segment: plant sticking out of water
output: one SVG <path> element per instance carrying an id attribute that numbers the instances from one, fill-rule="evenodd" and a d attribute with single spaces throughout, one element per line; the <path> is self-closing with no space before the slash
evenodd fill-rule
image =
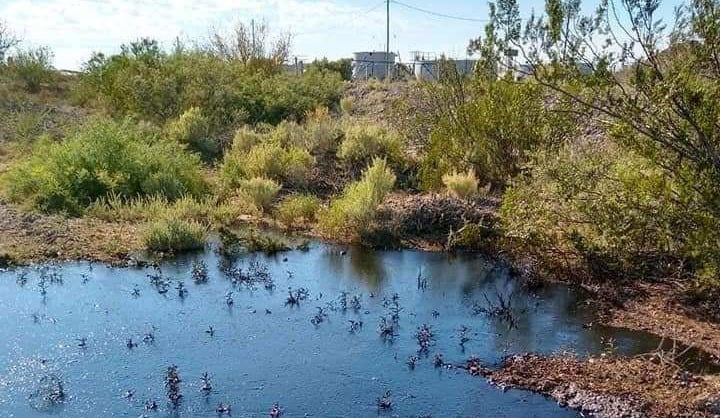
<path id="1" fill-rule="evenodd" d="M 473 376 L 484 376 L 488 374 L 488 369 L 483 366 L 479 358 L 473 356 L 468 359 L 464 368 Z"/>
<path id="2" fill-rule="evenodd" d="M 63 282 L 62 274 L 60 272 L 60 268 L 56 263 L 51 263 L 40 267 L 39 272 L 40 279 L 48 282 L 51 284 L 62 284 Z"/>
<path id="3" fill-rule="evenodd" d="M 458 333 L 459 344 L 464 350 L 464 346 L 468 341 L 469 343 L 470 339 L 468 336 L 468 332 L 471 330 L 464 325 L 463 325 L 458 329 L 457 333 Z"/>
<path id="4" fill-rule="evenodd" d="M 422 268 L 421 268 L 416 279 L 417 283 L 417 289 L 422 291 L 426 290 L 428 286 L 428 282 L 427 278 L 423 277 L 422 272 Z"/>
<path id="5" fill-rule="evenodd" d="M 139 345 L 135 342 L 134 342 L 132 338 L 129 338 L 126 342 L 126 347 L 131 350 L 136 347 Z"/>
<path id="6" fill-rule="evenodd" d="M 392 341 L 397 334 L 396 327 L 397 327 L 397 323 L 391 319 L 389 320 L 383 315 L 380 319 L 380 323 L 378 329 L 380 336 L 385 340 Z"/>
<path id="7" fill-rule="evenodd" d="M 192 264 L 191 276 L 193 281 L 197 284 L 206 283 L 209 279 L 208 266 L 204 261 L 200 260 L 201 261 L 194 261 Z"/>
<path id="8" fill-rule="evenodd" d="M 181 380 L 178 372 L 178 368 L 175 364 L 167 368 L 165 376 L 165 383 L 166 393 L 168 400 L 173 407 L 177 407 L 180 403 L 182 398 L 180 383 L 181 385 Z"/>
<path id="9" fill-rule="evenodd" d="M 442 354 L 440 353 L 436 353 L 433 359 L 434 368 L 435 367 L 437 368 L 445 366 L 446 363 L 445 362 Z"/>
<path id="10" fill-rule="evenodd" d="M 473 315 L 484 314 L 489 317 L 498 319 L 508 324 L 509 329 L 513 329 L 517 328 L 517 322 L 512 305 L 513 299 L 513 293 L 511 293 L 506 296 L 500 292 L 496 292 L 495 297 L 495 301 L 491 301 L 487 294 L 483 294 L 485 301 L 485 305 L 475 304 L 473 307 Z"/>
<path id="11" fill-rule="evenodd" d="M 212 391 L 212 387 L 210 378 L 208 373 L 204 371 L 204 373 L 201 377 L 201 386 L 200 391 L 205 394 L 207 395 L 208 394 Z"/>
<path id="12" fill-rule="evenodd" d="M 231 306 L 234 304 L 234 300 L 232 296 L 233 294 L 232 290 L 225 293 L 225 302 L 227 306 Z"/>
<path id="13" fill-rule="evenodd" d="M 282 414 L 282 410 L 278 403 L 274 403 L 270 409 L 269 414 L 271 418 L 279 418 Z"/>
<path id="14" fill-rule="evenodd" d="M 87 284 L 89 282 L 90 278 L 90 276 L 86 273 L 82 273 L 81 276 L 81 283 L 83 284 Z"/>
<path id="15" fill-rule="evenodd" d="M 132 296 L 136 298 L 140 297 L 141 292 L 139 287 L 136 285 L 135 285 L 131 293 Z"/>
<path id="16" fill-rule="evenodd" d="M 78 347 L 79 347 L 83 349 L 87 348 L 87 339 L 86 337 L 82 337 L 75 340 L 78 341 Z"/>
<path id="17" fill-rule="evenodd" d="M 392 403 L 391 394 L 390 390 L 386 390 L 386 392 L 382 396 L 377 399 L 377 405 L 379 409 L 391 409 L 392 407 Z"/>
<path id="18" fill-rule="evenodd" d="M 186 297 L 188 293 L 188 291 L 186 287 L 185 286 L 183 281 L 179 281 L 176 286 L 176 290 L 178 291 L 178 295 L 181 299 Z"/>
<path id="19" fill-rule="evenodd" d="M 324 308 L 320 307 L 316 307 L 317 311 L 315 315 L 311 318 L 311 323 L 316 326 L 323 322 L 328 316 L 328 314 L 326 313 Z"/>
<path id="20" fill-rule="evenodd" d="M 350 302 L 350 306 L 353 311 L 356 312 L 360 311 L 362 308 L 362 303 L 361 296 L 357 295 L 355 295 L 351 298 Z"/>
<path id="21" fill-rule="evenodd" d="M 231 415 L 232 409 L 231 405 L 220 402 L 216 408 L 216 413 L 220 415 Z"/>
<path id="22" fill-rule="evenodd" d="M 350 325 L 349 332 L 351 333 L 355 333 L 361 329 L 363 325 L 363 321 L 355 320 L 349 320 Z"/>
<path id="23" fill-rule="evenodd" d="M 53 374 L 42 376 L 36 389 L 29 397 L 31 404 L 35 409 L 42 411 L 50 411 L 56 406 L 62 403 L 66 398 L 63 381 L 57 376 Z"/>
<path id="24" fill-rule="evenodd" d="M 338 302 L 339 308 L 342 312 L 346 312 L 348 307 L 348 293 L 344 291 L 343 290 L 338 298 Z"/>
<path id="25" fill-rule="evenodd" d="M 288 290 L 288 296 L 286 300 L 285 304 L 291 306 L 299 306 L 301 302 L 309 297 L 309 291 L 304 288 L 299 288 L 294 290 L 290 287 Z"/>
<path id="26" fill-rule="evenodd" d="M 26 271 L 20 271 L 17 275 L 16 279 L 16 283 L 20 286 L 22 287 L 26 285 L 28 280 L 28 275 Z"/>
<path id="27" fill-rule="evenodd" d="M 427 355 L 429 350 L 430 345 L 433 343 L 433 334 L 431 329 L 427 324 L 423 324 L 416 333 L 416 338 L 418 345 L 418 354 L 423 354 Z"/>
<path id="28" fill-rule="evenodd" d="M 209 326 L 205 333 L 212 337 L 213 336 L 215 331 L 213 327 L 211 326 Z"/>
<path id="29" fill-rule="evenodd" d="M 406 362 L 410 370 L 414 370 L 419 359 L 417 356 L 413 355 L 409 356 Z"/>
<path id="30" fill-rule="evenodd" d="M 158 405 L 156 401 L 154 400 L 147 400 L 145 403 L 145 409 L 148 411 L 157 411 L 158 409 Z"/>
<path id="31" fill-rule="evenodd" d="M 150 332 L 146 332 L 143 337 L 143 342 L 150 344 L 154 343 L 155 339 L 155 336 L 153 331 L 148 331 Z"/>
<path id="32" fill-rule="evenodd" d="M 385 298 L 382 304 L 387 308 L 390 315 L 390 319 L 394 322 L 397 323 L 399 319 L 401 313 L 403 309 L 399 303 L 400 296 L 396 293 L 389 299 Z"/>
<path id="33" fill-rule="evenodd" d="M 223 269 L 224 274 L 230 279 L 233 285 L 238 286 L 244 286 L 250 289 L 254 289 L 259 284 L 263 285 L 268 290 L 272 290 L 275 286 L 274 281 L 269 272 L 267 265 L 257 261 L 252 261 L 246 270 L 240 267 L 227 267 Z"/>
<path id="34" fill-rule="evenodd" d="M 159 294 L 164 294 L 169 291 L 170 283 L 164 278 L 161 270 L 159 266 L 155 265 L 152 273 L 148 273 L 147 276 L 150 280 L 150 284 L 154 286 Z"/>
<path id="35" fill-rule="evenodd" d="M 133 389 L 129 389 L 124 392 L 122 396 L 124 399 L 128 399 L 129 400 L 133 398 L 135 394 L 135 392 Z"/>

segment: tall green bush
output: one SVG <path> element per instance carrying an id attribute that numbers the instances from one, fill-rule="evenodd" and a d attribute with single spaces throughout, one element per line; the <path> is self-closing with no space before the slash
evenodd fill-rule
<path id="1" fill-rule="evenodd" d="M 344 138 L 338 150 L 338 156 L 347 166 L 353 173 L 359 173 L 362 169 L 366 167 L 376 158 L 383 158 L 392 166 L 396 168 L 402 168 L 405 161 L 405 154 L 404 145 L 399 135 L 386 129 L 373 124 L 364 125 L 356 124 L 351 124 L 345 128 L 344 134 Z"/>
<path id="2" fill-rule="evenodd" d="M 386 194 L 391 191 L 395 183 L 396 177 L 384 159 L 376 158 L 368 168 L 364 171 L 360 180 L 348 185 L 341 196 L 332 201 L 328 209 L 322 212 L 319 217 L 321 229 L 327 234 L 353 235 L 367 228 L 374 219 L 377 211 L 377 207 L 381 204 Z"/>
<path id="3" fill-rule="evenodd" d="M 52 65 L 53 53 L 48 47 L 40 47 L 21 50 L 13 57 L 12 69 L 16 76 L 24 85 L 27 91 L 33 93 L 40 91 L 42 84 L 51 82 L 54 78 L 55 73 Z"/>
<path id="4" fill-rule="evenodd" d="M 189 149 L 198 153 L 206 160 L 211 160 L 219 153 L 219 144 L 210 137 L 211 133 L 209 122 L 198 107 L 191 107 L 178 118 L 169 122 L 164 130 L 166 135 L 170 140 L 186 145 Z"/>
<path id="5" fill-rule="evenodd" d="M 199 196 L 205 192 L 206 186 L 200 171 L 200 158 L 185 151 L 182 145 L 149 136 L 147 132 L 131 122 L 118 122 L 102 119 L 95 119 L 81 128 L 63 142 L 53 142 L 49 138 L 39 142 L 28 159 L 13 166 L 3 178 L 5 189 L 12 200 L 29 204 L 38 209 L 49 212 L 65 211 L 75 215 L 81 214 L 87 206 L 100 199 L 116 196 L 122 199 L 131 199 L 144 196 L 162 196 L 171 200 L 187 195 Z"/>

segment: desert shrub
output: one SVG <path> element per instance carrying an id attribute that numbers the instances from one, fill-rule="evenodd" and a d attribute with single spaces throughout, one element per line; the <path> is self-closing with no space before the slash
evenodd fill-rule
<path id="1" fill-rule="evenodd" d="M 201 110 L 196 107 L 191 107 L 178 118 L 171 121 L 166 125 L 165 132 L 166 136 L 171 140 L 186 145 L 189 149 L 198 153 L 206 160 L 211 160 L 218 154 L 219 148 L 219 144 L 210 137 L 211 134 L 209 121 L 202 114 Z"/>
<path id="2" fill-rule="evenodd" d="M 425 84 L 426 93 L 433 98 L 432 125 L 429 142 L 422 147 L 423 156 L 419 173 L 421 185 L 427 190 L 436 189 L 442 186 L 442 176 L 453 171 L 473 170 L 482 184 L 490 183 L 495 186 L 504 186 L 509 179 L 518 174 L 531 153 L 560 142 L 572 132 L 568 113 L 561 114 L 549 111 L 545 104 L 542 89 L 534 83 L 514 83 L 503 80 L 492 80 L 479 77 L 469 80 L 462 79 L 456 80 L 452 78 L 437 83 Z"/>
<path id="3" fill-rule="evenodd" d="M 200 171 L 200 163 L 197 157 L 185 151 L 180 144 L 148 138 L 146 133 L 130 121 L 118 122 L 102 119 L 95 119 L 84 126 L 63 142 L 54 142 L 48 139 L 40 141 L 33 150 L 29 158 L 14 165 L 3 177 L 5 189 L 12 201 L 26 203 L 35 208 L 49 212 L 63 211 L 77 215 L 94 202 L 114 195 L 124 200 L 157 195 L 174 200 L 186 195 L 199 196 L 205 192 L 206 186 Z"/>
<path id="4" fill-rule="evenodd" d="M 206 236 L 206 227 L 195 221 L 189 221 L 181 219 L 168 217 L 161 219 L 150 224 L 144 236 L 145 247 L 152 251 L 159 252 L 179 252 L 197 250 L 204 248 Z"/>
<path id="5" fill-rule="evenodd" d="M 268 209 L 272 204 L 281 188 L 282 187 L 273 180 L 261 177 L 255 177 L 250 179 L 241 181 L 238 188 L 238 195 L 245 196 L 258 208 L 264 210 Z"/>
<path id="6" fill-rule="evenodd" d="M 384 159 L 376 158 L 370 166 L 364 171 L 360 180 L 348 185 L 341 196 L 332 201 L 328 209 L 320 213 L 319 219 L 321 229 L 330 234 L 341 234 L 350 235 L 367 228 L 376 215 L 377 209 L 387 193 L 393 189 L 396 178 Z"/>
<path id="7" fill-rule="evenodd" d="M 221 168 L 221 176 L 226 188 L 235 188 L 244 180 L 256 177 L 263 177 L 274 180 L 290 187 L 303 187 L 307 184 L 314 162 L 313 157 L 306 151 L 298 147 L 292 146 L 286 149 L 276 142 L 266 141 L 254 146 L 248 150 L 241 149 L 242 144 L 234 145 L 226 155 Z"/>
<path id="8" fill-rule="evenodd" d="M 352 78 L 352 59 L 341 59 L 334 61 L 329 61 L 326 57 L 321 60 L 316 60 L 309 64 L 308 68 L 309 70 L 322 69 L 329 71 L 334 72 L 340 75 L 344 81 L 350 81 Z"/>
<path id="9" fill-rule="evenodd" d="M 246 126 L 244 126 L 236 131 L 231 146 L 233 152 L 248 152 L 255 146 L 266 140 L 266 135 L 258 132 Z"/>
<path id="10" fill-rule="evenodd" d="M 320 201 L 317 197 L 310 195 L 292 195 L 284 199 L 277 208 L 275 214 L 278 219 L 287 227 L 293 226 L 296 222 L 311 222 L 315 220 L 315 216 L 320 207 Z"/>
<path id="11" fill-rule="evenodd" d="M 352 124 L 345 128 L 345 136 L 338 150 L 338 156 L 347 166 L 351 171 L 357 173 L 378 157 L 385 159 L 392 167 L 399 168 L 404 164 L 404 145 L 399 135 L 373 124 L 367 125 Z"/>
<path id="12" fill-rule="evenodd" d="M 506 235 L 540 250 L 556 263 L 565 262 L 569 268 L 581 267 L 602 278 L 614 277 L 621 273 L 626 277 L 653 277 L 682 274 L 716 268 L 720 259 L 716 244 L 720 238 L 716 228 L 708 227 L 718 220 L 698 203 L 698 183 L 685 185 L 681 179 L 669 177 L 654 163 L 634 153 L 606 144 L 603 148 L 596 145 L 563 149 L 559 154 L 545 153 L 539 154 L 531 166 L 531 176 L 518 181 L 506 193 L 500 212 Z"/>
<path id="13" fill-rule="evenodd" d="M 465 173 L 460 173 L 454 172 L 450 174 L 446 174 L 442 178 L 443 183 L 451 194 L 460 199 L 470 199 L 474 197 L 478 194 L 478 181 L 472 169 Z"/>
<path id="14" fill-rule="evenodd" d="M 232 257 L 247 252 L 263 252 L 269 255 L 276 254 L 276 253 L 290 250 L 288 243 L 281 237 L 269 232 L 259 231 L 253 228 L 236 232 L 226 228 L 219 229 L 220 242 L 219 251 L 223 256 Z"/>
<path id="15" fill-rule="evenodd" d="M 306 113 L 319 106 L 334 107 L 339 100 L 341 85 L 340 75 L 326 71 L 309 71 L 301 76 L 286 74 L 274 63 L 264 61 L 267 65 L 256 65 L 256 61 L 248 61 L 232 55 L 224 56 L 200 47 L 192 48 L 182 45 L 169 52 L 162 50 L 156 41 L 145 39 L 121 47 L 121 53 L 112 56 L 94 55 L 85 66 L 80 88 L 82 100 L 98 101 L 115 116 L 137 115 L 141 118 L 162 124 L 181 115 L 185 111 L 195 107 L 200 108 L 214 130 L 221 130 L 240 123 L 269 123 L 276 124 L 285 119 L 301 120 Z"/>
<path id="16" fill-rule="evenodd" d="M 351 97 L 345 97 L 340 100 L 340 107 L 341 111 L 344 116 L 351 116 L 355 108 L 355 100 Z"/>
<path id="17" fill-rule="evenodd" d="M 305 150 L 318 157 L 327 157 L 328 155 L 336 152 L 339 143 L 344 134 L 340 123 L 331 116 L 326 108 L 318 108 L 308 114 L 304 122 L 300 124 L 295 122 L 287 121 L 283 122 L 276 127 L 270 135 L 273 141 L 276 141 L 284 146 L 296 146 Z"/>
<path id="18" fill-rule="evenodd" d="M 23 83 L 27 91 L 33 93 L 40 91 L 42 84 L 51 82 L 54 78 L 54 71 L 52 67 L 52 63 L 53 55 L 50 49 L 43 47 L 38 48 L 21 50 L 13 57 L 12 69 L 17 78 Z"/>

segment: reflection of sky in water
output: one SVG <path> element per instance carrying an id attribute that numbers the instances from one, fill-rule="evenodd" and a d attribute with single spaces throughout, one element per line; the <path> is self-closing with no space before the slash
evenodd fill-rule
<path id="1" fill-rule="evenodd" d="M 581 353 L 598 353 L 602 337 L 614 337 L 623 352 L 636 354 L 656 347 L 657 339 L 617 330 L 582 327 L 589 317 L 568 289 L 557 285 L 535 296 L 516 290 L 505 269 L 475 256 L 452 256 L 409 251 L 376 253 L 352 248 L 344 257 L 335 250 L 318 244 L 308 252 L 294 252 L 271 258 L 257 257 L 269 265 L 277 289 L 235 290 L 232 310 L 224 304 L 224 294 L 233 287 L 218 270 L 218 259 L 212 254 L 194 256 L 207 260 L 212 278 L 206 285 L 195 285 L 190 278 L 190 257 L 162 266 L 166 278 L 184 281 L 190 294 L 182 301 L 173 288 L 162 296 L 149 285 L 144 269 L 116 269 L 95 265 L 91 272 L 85 263 L 65 265 L 61 272 L 65 283 L 50 285 L 44 302 L 38 290 L 37 271 L 32 271 L 24 288 L 16 284 L 16 271 L 0 275 L 0 417 L 28 417 L 48 415 L 31 409 L 28 397 L 43 376 L 60 375 L 69 398 L 62 408 L 48 412 L 61 417 L 116 416 L 167 416 L 162 375 L 168 364 L 178 364 L 184 397 L 178 416 L 212 416 L 219 401 L 233 404 L 233 416 L 266 416 L 271 405 L 279 401 L 287 416 L 376 416 L 375 399 L 388 389 L 393 392 L 394 408 L 387 416 L 459 416 L 538 417 L 575 416 L 542 397 L 517 390 L 504 393 L 461 371 L 434 369 L 431 356 L 442 352 L 446 361 L 460 363 L 473 354 L 494 365 L 506 354 L 530 351 L 551 352 L 569 348 Z M 519 328 L 510 331 L 506 323 L 471 314 L 473 303 L 483 303 L 483 293 L 492 299 L 497 292 L 512 294 Z M 398 292 L 403 309 L 398 337 L 392 344 L 381 341 L 376 330 L 379 317 L 386 312 L 381 300 Z M 342 291 L 362 296 L 363 306 L 360 312 L 330 312 L 327 320 L 316 327 L 309 322 L 316 308 L 336 299 Z M 431 324 L 436 340 L 427 359 L 422 359 L 414 371 L 409 370 L 404 361 L 416 352 L 415 330 L 423 323 Z M 297 309 L 284 306 L 288 288 L 308 287 L 311 297 Z M 215 391 L 206 400 L 199 392 L 201 374 L 206 371 L 211 375 Z M 472 335 L 464 350 L 458 345 L 457 328 L 468 326 Z M 348 332 L 349 319 L 363 320 L 364 328 L 355 335 Z M 144 412 L 144 401 L 155 398 L 161 407 L 159 412 Z M 153 329 L 157 340 L 152 344 L 142 343 L 143 334 Z M 428 280 L 427 290 L 417 290 L 418 273 Z M 88 347 L 82 350 L 75 339 L 86 336 Z M 122 399 L 127 389 L 136 390 L 133 400 Z M 131 351 L 126 347 L 128 337 L 140 344 Z M 217 330 L 213 338 L 204 332 L 210 325 Z M 136 285 L 142 291 L 139 298 L 131 296 Z M 88 274 L 87 284 L 80 276 Z"/>

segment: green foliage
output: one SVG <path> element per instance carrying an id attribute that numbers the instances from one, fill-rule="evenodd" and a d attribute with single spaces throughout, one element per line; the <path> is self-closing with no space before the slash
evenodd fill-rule
<path id="1" fill-rule="evenodd" d="M 255 66 L 254 62 L 231 56 L 220 56 L 212 51 L 200 49 L 190 49 L 180 46 L 171 52 L 162 51 L 156 41 L 145 40 L 123 46 L 121 53 L 108 57 L 97 53 L 86 65 L 82 80 L 81 96 L 86 100 L 99 100 L 114 116 L 136 115 L 143 119 L 161 123 L 176 118 L 193 107 L 201 109 L 214 132 L 240 123 L 278 123 L 284 119 L 301 120 L 306 113 L 320 106 L 334 107 L 340 96 L 341 79 L 337 74 L 324 71 L 312 71 L 302 76 L 295 76 L 284 73 L 274 66 Z"/>
<path id="2" fill-rule="evenodd" d="M 165 129 L 165 133 L 168 139 L 186 145 L 189 149 L 198 153 L 206 160 L 211 160 L 219 153 L 219 144 L 210 138 L 211 135 L 209 121 L 202 114 L 201 110 L 196 107 L 191 107 L 178 118 L 169 122 Z"/>
<path id="3" fill-rule="evenodd" d="M 102 119 L 97 119 L 90 122 L 64 141 L 59 143 L 46 139 L 37 144 L 29 158 L 16 164 L 4 177 L 5 189 L 13 201 L 26 203 L 35 208 L 49 212 L 63 211 L 76 215 L 81 214 L 87 206 L 98 200 L 114 196 L 124 200 L 157 195 L 174 200 L 186 195 L 199 196 L 205 192 L 206 186 L 200 171 L 199 159 L 185 151 L 180 144 L 157 140 L 140 127 L 128 121 L 120 123 Z"/>
<path id="4" fill-rule="evenodd" d="M 237 233 L 225 228 L 219 230 L 220 236 L 220 251 L 223 256 L 235 256 L 244 252 L 263 252 L 269 255 L 290 250 L 288 243 L 285 240 L 270 233 L 252 229 L 241 231 Z"/>
<path id="5" fill-rule="evenodd" d="M 471 199 L 478 194 L 478 181 L 472 169 L 465 173 L 460 173 L 454 172 L 450 174 L 446 174 L 442 178 L 443 183 L 450 193 L 456 197 L 462 199 Z"/>
<path id="6" fill-rule="evenodd" d="M 355 100 L 351 97 L 343 97 L 340 101 L 340 108 L 344 116 L 351 116 L 355 108 Z"/>
<path id="7" fill-rule="evenodd" d="M 190 221 L 174 218 L 163 218 L 151 224 L 145 233 L 144 238 L 144 242 L 147 249 L 157 252 L 181 252 L 194 250 L 198 250 L 204 248 L 206 236 L 206 228 L 201 224 L 194 221 Z"/>
<path id="8" fill-rule="evenodd" d="M 508 236 L 544 250 L 550 255 L 560 254 L 570 268 L 583 267 L 602 277 L 612 277 L 619 273 L 639 277 L 653 277 L 697 271 L 720 265 L 720 253 L 717 248 L 720 234 L 713 226 L 719 220 L 698 204 L 696 185 L 685 185 L 676 179 L 666 176 L 662 169 L 649 160 L 611 145 L 603 147 L 595 145 L 573 149 L 565 148 L 557 155 L 545 153 L 539 155 L 531 167 L 531 177 L 520 181 L 507 192 L 501 208 L 502 224 Z"/>
<path id="9" fill-rule="evenodd" d="M 304 195 L 302 194 L 289 196 L 283 200 L 277 208 L 275 214 L 278 219 L 287 227 L 291 227 L 300 222 L 311 222 L 315 220 L 315 216 L 320 207 L 320 201 L 317 197 L 310 195 Z"/>
<path id="10" fill-rule="evenodd" d="M 250 179 L 240 181 L 238 189 L 238 194 L 242 196 L 246 196 L 256 207 L 263 210 L 267 210 L 272 204 L 281 188 L 282 187 L 273 180 L 261 177 L 255 177 Z"/>
<path id="11" fill-rule="evenodd" d="M 439 107 L 436 124 L 431 132 L 430 141 L 424 148 L 424 157 L 421 163 L 420 180 L 424 189 L 436 189 L 442 185 L 442 176 L 455 170 L 460 171 L 474 170 L 483 184 L 502 186 L 511 178 L 518 173 L 532 151 L 549 146 L 554 141 L 560 141 L 563 135 L 568 135 L 572 131 L 568 119 L 547 110 L 540 87 L 531 83 L 520 84 L 478 77 L 472 80 L 450 79 L 435 85 L 427 85 L 426 89 L 433 94 Z"/>
<path id="12" fill-rule="evenodd" d="M 308 66 L 309 71 L 320 70 L 324 70 L 336 73 L 341 76 L 342 80 L 349 81 L 352 79 L 352 60 L 348 58 L 336 60 L 337 61 L 329 61 L 326 57 L 321 60 L 316 60 Z"/>
<path id="13" fill-rule="evenodd" d="M 393 168 L 402 168 L 405 163 L 405 155 L 404 144 L 399 135 L 373 124 L 368 124 L 362 125 L 354 123 L 346 127 L 345 132 L 345 136 L 338 150 L 338 156 L 346 165 L 351 172 L 358 173 L 364 168 L 368 166 L 374 159 L 379 157 L 385 159 Z"/>
<path id="14" fill-rule="evenodd" d="M 487 245 L 487 238 L 492 237 L 492 231 L 477 223 L 467 223 L 457 231 L 451 231 L 448 236 L 447 244 L 446 246 L 448 250 L 458 250 L 475 251 L 484 249 Z"/>
<path id="15" fill-rule="evenodd" d="M 13 58 L 13 63 L 11 67 L 16 76 L 24 85 L 26 90 L 31 93 L 35 93 L 39 92 L 43 84 L 51 82 L 54 78 L 54 71 L 52 67 L 52 63 L 53 55 L 50 49 L 43 47 L 38 47 L 19 51 Z"/>
<path id="16" fill-rule="evenodd" d="M 391 191 L 395 183 L 396 178 L 384 159 L 376 158 L 372 163 L 363 173 L 360 181 L 352 183 L 346 187 L 342 195 L 333 201 L 328 209 L 320 213 L 319 219 L 321 229 L 326 233 L 331 234 L 352 235 L 369 227 L 377 212 L 377 208 L 382 202 L 386 194 Z"/>
<path id="17" fill-rule="evenodd" d="M 308 152 L 295 146 L 285 148 L 275 142 L 266 141 L 256 145 L 247 150 L 242 149 L 243 144 L 239 144 L 237 149 L 234 145 L 226 155 L 221 168 L 221 175 L 226 187 L 231 188 L 237 187 L 243 180 L 258 177 L 265 177 L 291 187 L 302 187 L 306 185 L 312 170 L 314 159 Z"/>

